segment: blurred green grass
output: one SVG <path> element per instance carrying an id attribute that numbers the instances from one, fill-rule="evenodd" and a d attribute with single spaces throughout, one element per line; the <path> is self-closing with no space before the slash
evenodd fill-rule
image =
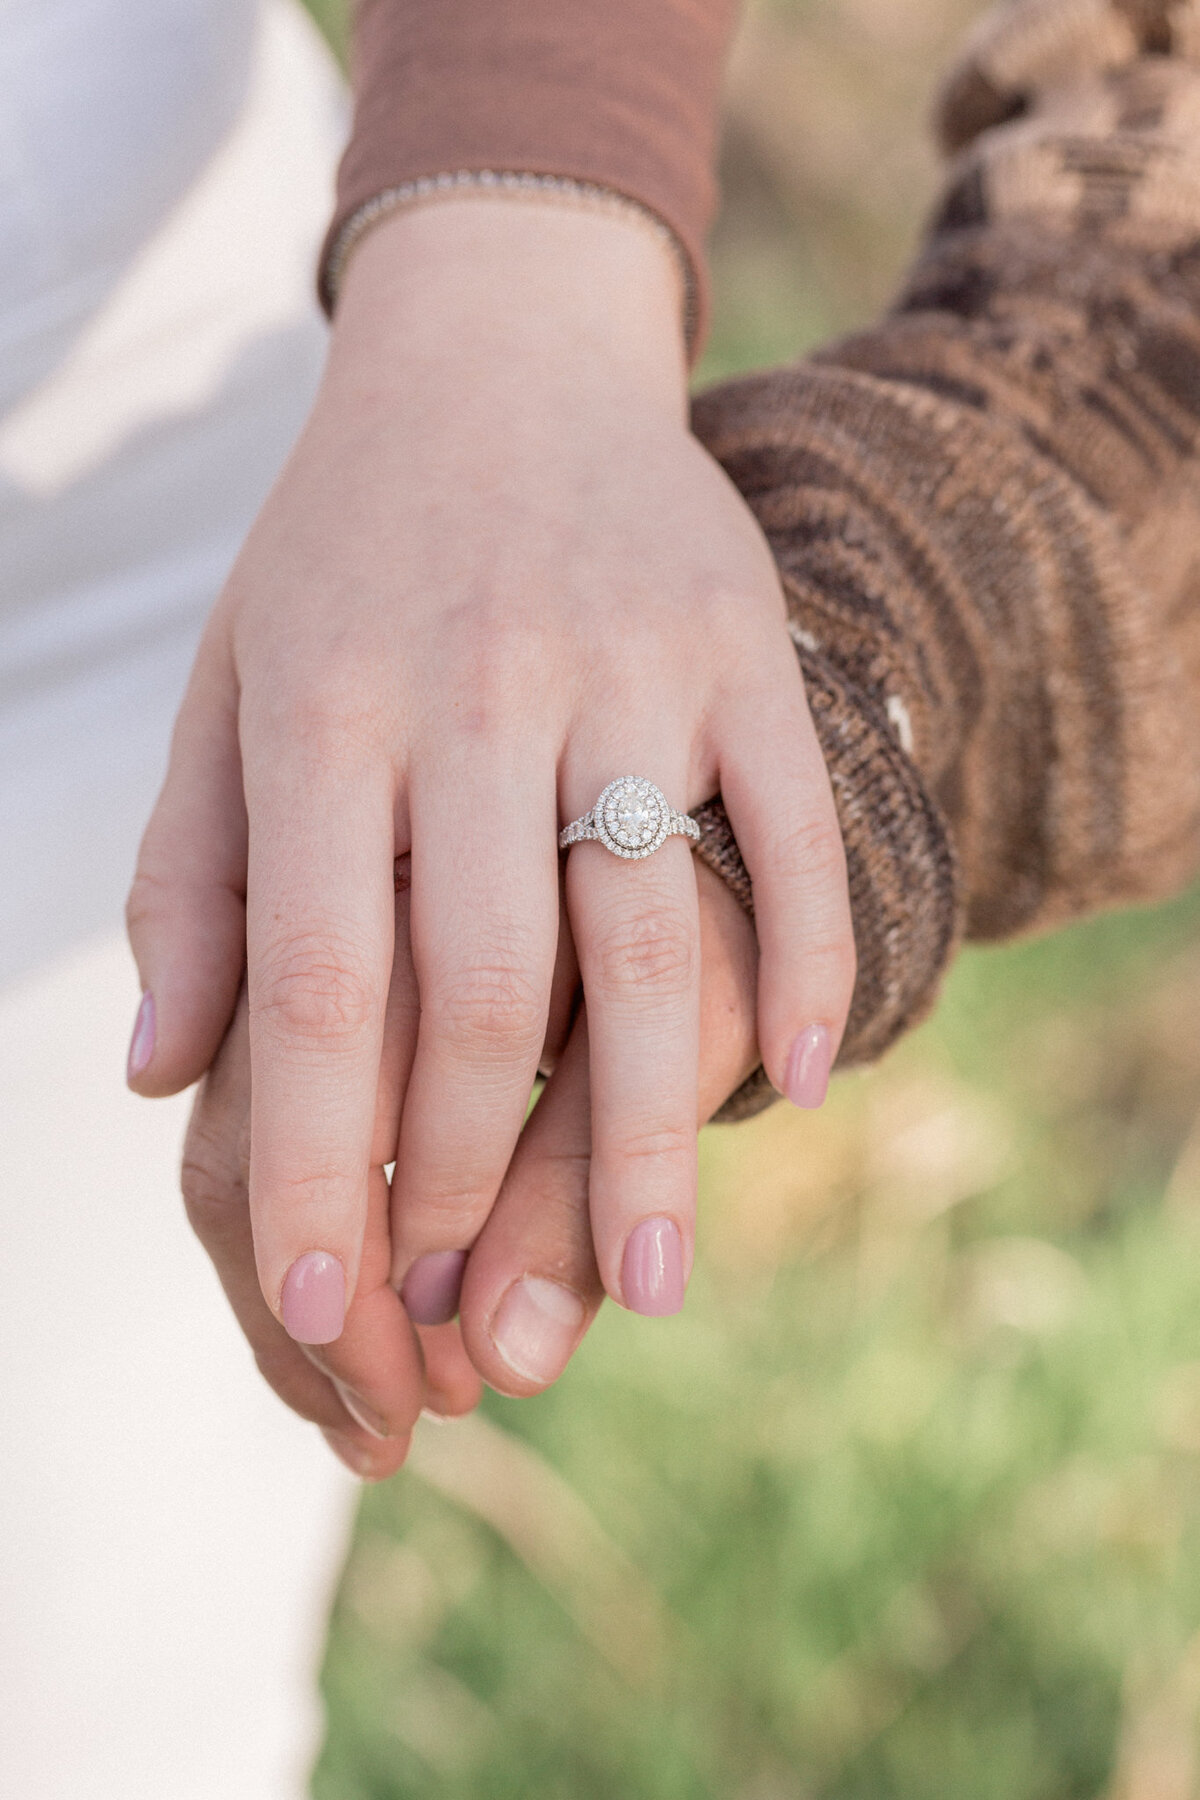
<path id="1" fill-rule="evenodd" d="M 303 4 L 314 19 L 345 67 L 349 37 L 350 8 L 346 0 L 303 0 Z"/>
<path id="2" fill-rule="evenodd" d="M 317 1800 L 1019 1800 L 1196 1800 L 1200 1778 L 1200 895 L 1152 912 L 1097 920 L 1045 941 L 962 956 L 935 1018 L 876 1071 L 840 1079 L 820 1116 L 778 1108 L 750 1125 L 705 1134 L 700 1258 L 684 1315 L 651 1323 L 608 1309 L 559 1387 L 534 1403 L 489 1398 L 474 1421 L 421 1428 L 408 1471 L 365 1498 L 335 1608 L 324 1677 L 330 1728 L 313 1784 Z M 871 314 L 893 283 L 935 176 L 916 123 L 944 49 L 972 8 L 942 0 L 784 0 L 752 8 L 733 64 L 723 178 L 728 204 L 714 244 L 715 320 L 705 375 L 788 354 Z"/>

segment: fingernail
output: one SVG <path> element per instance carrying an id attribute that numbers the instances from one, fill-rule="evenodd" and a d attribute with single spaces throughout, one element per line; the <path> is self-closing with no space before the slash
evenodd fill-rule
<path id="1" fill-rule="evenodd" d="M 668 1218 L 652 1218 L 642 1221 L 631 1233 L 626 1244 L 622 1267 L 622 1293 L 625 1305 L 637 1313 L 648 1316 L 667 1316 L 678 1312 L 683 1305 L 685 1289 L 682 1239 L 677 1225 Z"/>
<path id="2" fill-rule="evenodd" d="M 491 1334 L 496 1350 L 513 1373 L 526 1380 L 545 1385 L 557 1379 L 567 1365 L 584 1322 L 585 1308 L 579 1296 L 558 1282 L 529 1275 L 513 1284 L 506 1292 L 491 1324 Z"/>
<path id="3" fill-rule="evenodd" d="M 374 1478 L 375 1470 L 371 1452 L 346 1435 L 332 1428 L 322 1428 L 322 1435 L 332 1451 L 349 1470 L 361 1479 L 368 1480 Z"/>
<path id="4" fill-rule="evenodd" d="M 789 1055 L 784 1078 L 784 1093 L 794 1106 L 809 1109 L 819 1108 L 825 1099 L 828 1087 L 832 1057 L 830 1033 L 824 1025 L 818 1024 L 809 1027 L 799 1033 Z"/>
<path id="5" fill-rule="evenodd" d="M 387 1422 L 382 1416 L 372 1408 L 353 1390 L 335 1379 L 333 1384 L 344 1406 L 354 1420 L 365 1430 L 377 1438 L 388 1439 L 391 1435 Z"/>
<path id="6" fill-rule="evenodd" d="M 298 1343 L 325 1344 L 335 1341 L 343 1330 L 345 1315 L 345 1278 L 343 1268 L 338 1258 L 327 1252 L 315 1251 L 298 1258 L 288 1271 L 281 1294 L 281 1316 L 286 1330 Z"/>
<path id="7" fill-rule="evenodd" d="M 467 1259 L 465 1251 L 448 1251 L 427 1254 L 418 1259 L 408 1271 L 401 1288 L 401 1298 L 411 1320 L 420 1325 L 438 1325 L 453 1319 L 458 1310 L 460 1290 Z"/>
<path id="8" fill-rule="evenodd" d="M 147 990 L 143 993 L 135 1020 L 127 1060 L 127 1078 L 132 1081 L 141 1075 L 147 1067 L 152 1057 L 155 1045 L 156 1027 L 155 1003 L 151 991 Z"/>

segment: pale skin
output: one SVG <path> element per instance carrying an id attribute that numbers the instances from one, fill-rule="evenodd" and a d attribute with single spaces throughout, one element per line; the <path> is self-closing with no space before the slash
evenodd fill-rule
<path id="1" fill-rule="evenodd" d="M 408 946 L 408 892 L 403 888 L 396 898 L 396 951 L 386 1019 L 369 1183 L 371 1199 L 359 1285 L 341 1337 L 324 1347 L 298 1346 L 271 1315 L 256 1278 L 248 1200 L 249 1049 L 245 1000 L 195 1103 L 185 1151 L 183 1184 L 189 1217 L 216 1268 L 265 1379 L 295 1412 L 319 1425 L 335 1453 L 361 1478 L 378 1481 L 396 1472 L 407 1454 L 413 1423 L 423 1407 L 447 1417 L 467 1411 L 477 1402 L 481 1377 L 501 1392 L 524 1398 L 540 1391 L 560 1376 L 604 1299 L 593 1249 L 588 1209 L 590 1126 L 586 1018 L 571 1023 L 561 1008 L 543 1055 L 551 1077 L 517 1146 L 496 1203 L 469 1257 L 458 1322 L 414 1331 L 389 1281 L 388 1191 L 384 1165 L 394 1157 L 403 1090 L 400 1079 L 414 1036 L 414 978 Z M 697 867 L 701 937 L 701 1051 L 696 1123 L 707 1118 L 759 1062 L 755 1034 L 756 941 L 749 920 L 717 877 Z M 531 1277 L 564 1296 L 531 1364 L 529 1339 L 520 1341 L 521 1368 L 514 1367 L 504 1328 L 508 1295 Z"/>
<path id="2" fill-rule="evenodd" d="M 168 779 L 146 835 L 129 909 L 131 940 L 157 1019 L 152 1051 L 132 1081 L 146 1095 L 177 1091 L 213 1063 L 247 970 L 251 1120 L 246 1229 L 236 1232 L 242 1275 L 222 1271 L 253 1342 L 246 1272 L 251 1245 L 272 1341 L 325 1335 L 324 1359 L 349 1353 L 367 1299 L 383 1309 L 426 1255 L 473 1250 L 463 1296 L 466 1344 L 488 1380 L 487 1303 L 504 1258 L 488 1260 L 541 1182 L 535 1165 L 588 1127 L 586 1188 L 599 1294 L 660 1311 L 630 1261 L 635 1233 L 650 1224 L 686 1279 L 694 1238 L 696 1126 L 761 1056 L 776 1087 L 796 1091 L 798 1046 L 821 1043 L 826 1065 L 843 1031 L 855 968 L 840 835 L 769 552 L 743 501 L 689 433 L 677 272 L 666 246 L 629 217 L 491 197 L 416 208 L 377 227 L 356 251 L 343 287 L 326 378 L 309 422 L 212 615 L 177 729 Z M 645 774 L 685 809 L 721 790 L 755 886 L 759 966 L 752 1006 L 747 994 L 749 923 L 678 838 L 644 862 L 622 863 L 593 843 L 572 849 L 561 889 L 555 834 L 619 774 Z M 288 1280 L 315 1254 L 350 1306 L 345 1332 L 304 1333 L 287 1310 Z M 520 1132 L 535 1072 L 567 1017 L 576 953 L 587 1011 L 527 1132 Z M 403 1322 L 390 1351 L 389 1391 L 420 1387 L 420 1358 Z M 392 861 L 411 852 L 411 891 L 398 937 Z M 442 1388 L 456 1404 L 472 1385 L 454 1347 Z M 380 1105 L 388 990 L 406 1023 L 390 1024 Z M 396 1157 L 389 1211 L 381 1163 Z M 722 976 L 718 945 L 742 943 Z"/>

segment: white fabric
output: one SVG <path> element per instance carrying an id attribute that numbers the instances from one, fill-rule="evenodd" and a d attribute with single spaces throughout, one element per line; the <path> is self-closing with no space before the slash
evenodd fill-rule
<path id="1" fill-rule="evenodd" d="M 0 0 L 0 1228 L 5 1275 L 0 1302 L 0 1794 L 22 1800 L 298 1800 L 316 1736 L 314 1665 L 352 1489 L 312 1430 L 290 1416 L 263 1386 L 177 1202 L 176 1159 L 187 1102 L 141 1103 L 125 1093 L 121 1072 L 137 987 L 120 934 L 120 906 L 200 623 L 302 419 L 319 373 L 325 335 L 311 297 L 312 270 L 345 121 L 340 83 L 316 34 L 292 1 Z"/>

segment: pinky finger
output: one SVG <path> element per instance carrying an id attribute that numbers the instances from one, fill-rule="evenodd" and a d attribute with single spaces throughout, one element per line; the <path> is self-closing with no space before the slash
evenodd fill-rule
<path id="1" fill-rule="evenodd" d="M 201 646 L 175 728 L 167 777 L 144 835 L 126 910 L 128 932 L 143 992 L 130 1046 L 128 1080 L 135 1091 L 150 1098 L 176 1092 L 194 1082 L 209 1066 L 229 1025 L 244 967 L 246 824 L 236 720 L 236 687 L 227 652 L 211 628 Z"/>
<path id="2" fill-rule="evenodd" d="M 721 793 L 752 882 L 760 957 L 757 1004 L 759 1044 L 766 1072 L 775 1087 L 799 1108 L 821 1105 L 845 1027 L 855 983 L 856 960 L 843 841 L 825 763 L 799 679 L 795 691 L 736 720 L 729 737 L 738 745 L 735 756 L 721 756 Z"/>

